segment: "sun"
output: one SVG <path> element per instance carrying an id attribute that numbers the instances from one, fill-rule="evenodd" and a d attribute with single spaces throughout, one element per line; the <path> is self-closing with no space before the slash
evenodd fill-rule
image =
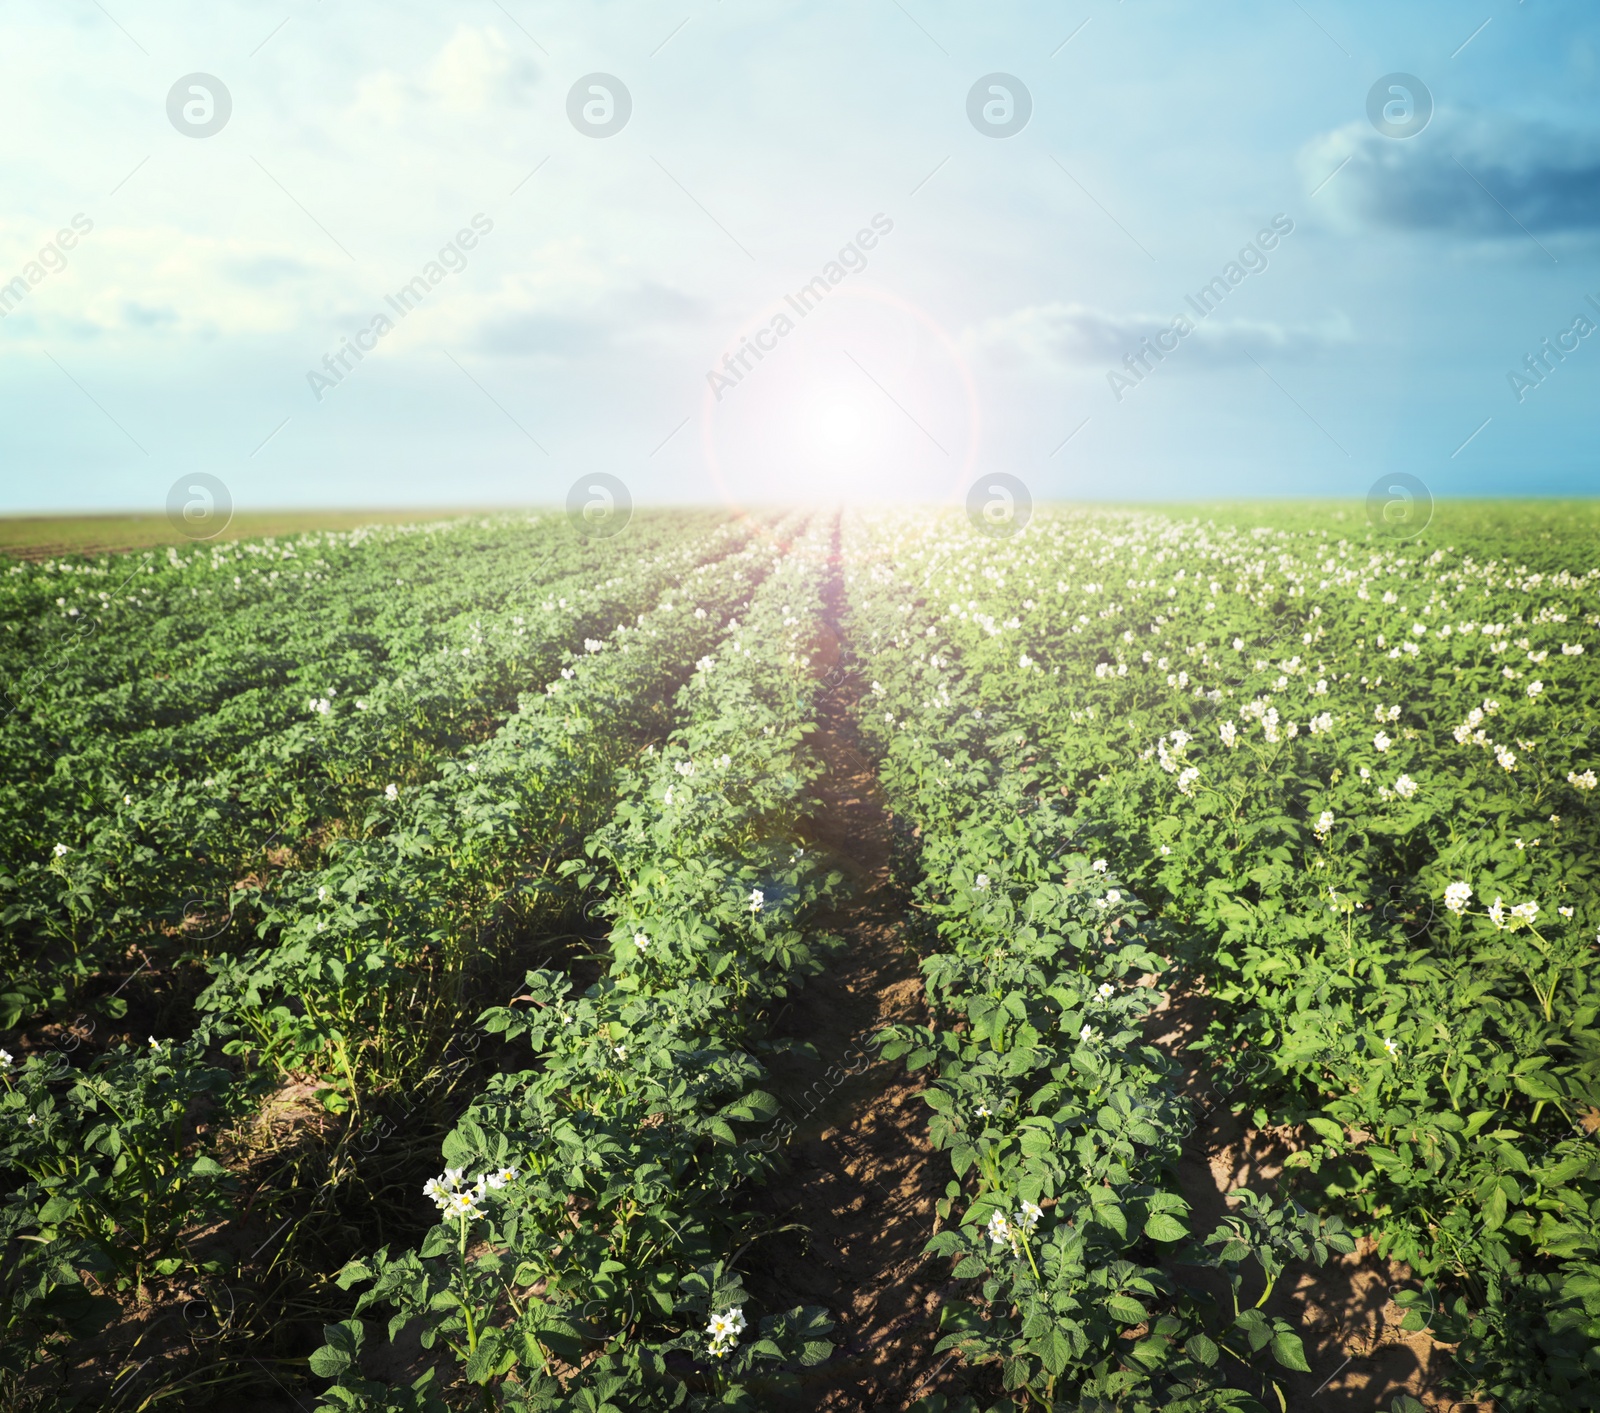
<path id="1" fill-rule="evenodd" d="M 846 453 L 856 448 L 861 443 L 864 421 L 861 409 L 848 400 L 830 399 L 818 406 L 810 419 L 810 430 L 820 448 L 838 453 Z"/>

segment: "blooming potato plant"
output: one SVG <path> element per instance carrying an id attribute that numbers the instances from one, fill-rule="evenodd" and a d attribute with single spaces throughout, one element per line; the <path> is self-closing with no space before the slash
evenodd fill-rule
<path id="1" fill-rule="evenodd" d="M 1079 827 L 1153 910 L 1190 986 L 1203 986 L 1216 1008 L 1204 1049 L 1258 1124 L 1299 1125 L 1306 1145 L 1290 1161 L 1313 1206 L 1343 1213 L 1393 1255 L 1449 1289 L 1435 1333 L 1466 1340 L 1456 1359 L 1467 1383 L 1523 1409 L 1600 1395 L 1593 1351 L 1600 1346 L 1600 1166 L 1594 1138 L 1600 1080 L 1594 1045 L 1597 822 L 1587 776 L 1600 754 L 1600 686 L 1580 637 L 1599 626 L 1600 568 L 1545 558 L 1533 566 L 1473 548 L 1375 546 L 1327 532 L 1236 531 L 1145 516 L 1040 517 L 1016 540 L 997 544 L 885 523 L 862 531 L 860 592 L 884 600 L 857 635 L 884 684 L 889 652 L 905 666 L 899 685 L 874 698 L 864 719 L 898 744 L 941 740 L 922 715 L 937 707 L 965 733 L 1002 713 L 1035 752 L 1037 788 L 1071 808 Z M 1015 669 L 1020 645 L 1034 667 Z"/>
<path id="2" fill-rule="evenodd" d="M 892 798 L 919 826 L 921 847 L 908 869 L 930 935 L 923 964 L 933 1025 L 893 1027 L 884 1037 L 884 1053 L 917 1068 L 936 1062 L 930 1137 L 955 1169 L 939 1213 L 959 1220 L 935 1235 L 927 1250 L 952 1259 L 956 1278 L 980 1281 L 973 1297 L 953 1299 L 942 1309 L 943 1347 L 1000 1367 L 1003 1387 L 1024 1406 L 1059 1407 L 1064 1399 L 1111 1395 L 1155 1400 L 1138 1406 L 1260 1407 L 1246 1395 L 1278 1387 L 1272 1368 L 1306 1369 L 1302 1343 L 1287 1322 L 1239 1305 L 1240 1263 L 1253 1258 L 1265 1271 L 1267 1294 L 1287 1248 L 1319 1259 L 1354 1246 L 1340 1225 L 1304 1213 L 1297 1228 L 1269 1202 L 1243 1208 L 1260 1229 L 1247 1239 L 1227 1225 L 1201 1246 L 1188 1241 L 1187 1206 L 1172 1180 L 1188 1113 L 1175 1088 L 1176 1063 L 1143 1041 L 1140 1022 L 1161 997 L 1144 979 L 1164 966 L 1143 937 L 1142 906 L 1116 886 L 1108 862 L 1077 851 L 1072 823 L 1040 790 L 1023 738 L 996 709 L 972 707 L 963 684 L 923 700 L 923 667 L 917 658 L 892 652 L 874 658 L 882 700 L 900 702 L 907 729 L 883 730 L 867 714 L 867 728 L 887 749 L 880 771 Z M 1230 1320 L 1153 1262 L 1163 1254 L 1168 1262 L 1222 1266 L 1236 1295 Z M 892 622 L 893 597 L 857 585 L 856 624 Z M 1315 1247 L 1285 1233 L 1309 1231 Z"/>
<path id="3" fill-rule="evenodd" d="M 268 1062 L 284 1075 L 309 1072 L 322 1078 L 324 1103 L 338 1111 L 358 1103 L 362 1088 L 394 1088 L 426 1072 L 457 1025 L 458 994 L 464 980 L 487 964 L 482 949 L 502 911 L 517 916 L 570 891 L 553 875 L 552 862 L 598 824 L 617 796 L 624 762 L 638 737 L 662 726 L 654 702 L 717 632 L 713 622 L 686 613 L 676 588 L 654 610 L 611 638 L 602 652 L 575 654 L 569 677 L 557 677 L 543 696 L 530 696 L 489 742 L 441 768 L 439 778 L 371 807 L 365 837 L 339 841 L 322 869 L 281 877 L 270 892 L 251 895 L 264 945 L 246 954 L 225 954 L 209 962 L 215 980 L 198 1004 L 243 1031 L 231 1048 Z M 766 551 L 758 548 L 686 583 L 706 589 L 721 613 L 738 605 Z M 397 997 L 408 997 L 403 1019 L 394 1015 Z M 527 857 L 536 850 L 546 855 L 542 868 Z"/>
<path id="4" fill-rule="evenodd" d="M 598 894 L 612 920 L 610 972 L 583 990 L 558 970 L 533 971 L 513 1004 L 485 1013 L 486 1030 L 531 1045 L 532 1067 L 496 1076 L 444 1144 L 447 1174 L 430 1188 L 445 1214 L 419 1250 L 353 1262 L 340 1280 L 363 1288 L 356 1311 L 392 1306 L 391 1336 L 415 1320 L 425 1349 L 444 1342 L 461 1362 L 461 1376 L 496 1406 L 533 1409 L 601 1406 L 763 1408 L 762 1398 L 828 1355 L 826 1315 L 812 1308 L 756 1313 L 730 1261 L 746 1244 L 745 1223 L 726 1201 L 729 1191 L 772 1170 L 773 1156 L 747 1136 L 778 1111 L 753 1050 L 776 1003 L 817 968 L 828 942 L 808 935 L 807 918 L 839 880 L 822 872 L 792 828 L 820 766 L 805 745 L 816 682 L 803 659 L 820 610 L 826 539 L 821 526 L 776 563 L 750 603 L 678 692 L 678 729 L 627 778 L 615 813 L 561 869 Z M 392 1394 L 360 1376 L 349 1331 L 330 1337 L 317 1360 L 336 1379 L 324 1407 L 377 1408 Z M 468 1173 L 516 1169 L 503 1190 L 467 1186 Z"/>
<path id="5" fill-rule="evenodd" d="M 623 574 L 609 573 L 617 554 L 573 536 L 561 518 L 531 525 L 523 518 L 307 535 L 290 542 L 219 542 L 184 553 L 51 561 L 0 578 L 0 678 L 16 684 L 16 707 L 0 723 L 0 977 L 0 1029 L 46 1009 L 59 1015 L 105 966 L 119 961 L 129 935 L 142 935 L 146 949 L 174 950 L 162 927 L 181 920 L 180 944 L 204 944 L 230 930 L 234 882 L 267 867 L 263 855 L 301 846 L 336 820 L 360 821 L 371 796 L 393 780 L 424 781 L 465 744 L 484 739 L 514 708 L 529 679 L 554 675 L 565 651 L 632 618 L 697 565 L 726 552 L 728 529 L 710 532 L 707 517 L 645 517 Z M 64 640 L 57 624 L 70 607 L 83 609 Z M 107 996 L 96 1007 L 117 1017 L 126 1000 Z"/>
<path id="6" fill-rule="evenodd" d="M 212 956 L 213 983 L 199 1001 L 207 1022 L 185 1055 L 185 1073 L 221 1082 L 222 1073 L 200 1062 L 202 1037 L 210 1033 L 251 1069 L 291 1079 L 317 1077 L 322 1104 L 359 1122 L 362 1097 L 436 1072 L 445 1048 L 459 1029 L 461 997 L 483 958 L 482 941 L 514 911 L 560 910 L 573 891 L 537 861 L 600 819 L 615 796 L 614 774 L 638 732 L 659 729 L 653 704 L 717 635 L 714 622 L 693 618 L 677 600 L 686 586 L 714 586 L 709 602 L 738 605 L 770 551 L 749 555 L 750 531 L 721 530 L 691 550 L 646 560 L 635 580 L 607 583 L 600 603 L 670 578 L 673 591 L 652 614 L 639 614 L 566 679 L 551 671 L 559 690 L 532 699 L 481 747 L 425 764 L 437 778 L 383 793 L 387 765 L 374 768 L 362 837 L 336 841 L 321 869 L 280 871 L 266 888 L 235 891 L 235 908 L 257 923 L 264 945 L 253 952 Z M 143 1213 L 137 1241 L 118 1206 L 106 1241 L 129 1243 L 134 1283 L 182 1278 L 183 1228 L 220 1209 L 214 1199 L 227 1186 L 208 1156 L 187 1156 L 183 1179 L 173 1191 L 157 1181 L 126 1200 Z M 108 1274 L 58 1237 L 42 1245 L 28 1223 L 42 1208 L 57 1219 L 26 1163 L 6 1169 L 7 1188 L 19 1191 L 9 1210 L 29 1301 L 82 1305 L 76 1272 L 84 1269 L 105 1290 L 124 1278 L 120 1267 Z M 94 1088 L 115 1095 L 122 1133 L 135 1116 L 166 1112 L 170 1078 L 148 1056 L 111 1053 L 92 1070 Z M 49 865 L 91 893 L 121 885 L 101 872 L 95 851 L 64 846 Z M 384 712 L 382 688 L 356 703 L 353 723 Z M 17 1334 L 15 1363 L 34 1369 L 35 1333 Z M 552 601 L 550 638 L 572 613 Z M 104 1207 L 102 1197 L 72 1209 L 80 1220 Z M 77 1095 L 90 1092 L 65 1068 L 61 1082 Z M 116 1171 L 134 1171 L 127 1151 L 110 1157 Z M 714 562 L 719 572 L 699 577 L 696 565 Z M 407 774 L 425 767 L 419 752 Z M 95 1126 L 74 1120 L 79 1135 Z"/>

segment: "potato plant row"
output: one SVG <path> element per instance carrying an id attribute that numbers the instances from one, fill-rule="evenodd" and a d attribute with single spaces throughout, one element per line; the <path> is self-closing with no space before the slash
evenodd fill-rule
<path id="1" fill-rule="evenodd" d="M 435 1074 L 465 1007 L 513 963 L 507 945 L 548 926 L 574 899 L 553 868 L 609 812 L 626 762 L 666 725 L 656 704 L 670 696 L 775 560 L 771 546 L 747 527 L 726 526 L 649 611 L 606 637 L 566 651 L 564 665 L 487 740 L 437 764 L 435 779 L 372 794 L 358 832 L 332 842 L 320 867 L 285 871 L 243 892 L 235 907 L 255 922 L 257 946 L 210 957 L 211 982 L 184 1030 L 75 1066 L 58 1050 L 0 1064 L 6 1194 L 0 1225 L 6 1244 L 4 1369 L 41 1377 L 52 1355 L 71 1358 L 62 1335 L 80 1336 L 161 1285 L 225 1272 L 194 1249 L 195 1234 L 228 1218 L 235 1183 L 207 1143 L 195 1144 L 195 1115 L 207 1112 L 214 1133 L 241 1121 L 282 1082 L 313 1080 L 322 1109 L 349 1116 L 339 1146 L 358 1133 L 364 1106 Z M 267 1212 L 303 1215 L 305 1193 L 269 1193 Z"/>
<path id="2" fill-rule="evenodd" d="M 800 535 L 677 695 L 672 735 L 640 758 L 613 813 L 562 868 L 592 892 L 611 927 L 598 963 L 529 971 L 517 997 L 479 1018 L 485 1030 L 529 1046 L 527 1067 L 495 1076 L 442 1146 L 443 1173 L 414 1199 L 438 1204 L 440 1220 L 416 1249 L 375 1252 L 348 1265 L 340 1283 L 361 1290 L 353 1318 L 331 1326 L 311 1368 L 332 1380 L 323 1409 L 442 1409 L 441 1390 L 456 1390 L 451 1406 L 536 1410 L 755 1409 L 829 1352 L 827 1316 L 816 1307 L 760 1312 L 743 1290 L 737 1263 L 760 1234 L 728 1200 L 739 1183 L 763 1178 L 775 1160 L 761 1129 L 778 1114 L 761 1057 L 780 1062 L 784 1048 L 767 1037 L 768 1017 L 822 962 L 831 940 L 809 935 L 811 913 L 840 882 L 808 849 L 796 826 L 821 765 L 807 743 L 819 682 L 808 655 L 818 635 L 832 526 L 822 522 Z M 419 1341 L 428 1365 L 410 1384 L 384 1385 L 361 1371 L 370 1334 L 361 1314 L 388 1311 L 388 1337 Z M 583 671 L 564 691 L 586 689 Z"/>
<path id="3" fill-rule="evenodd" d="M 920 521 L 880 530 L 906 613 L 872 623 L 862 645 L 912 652 L 923 674 L 909 702 L 877 701 L 882 728 L 916 734 L 916 714 L 972 683 L 971 710 L 1002 714 L 1029 742 L 1039 787 L 1072 815 L 1080 841 L 1145 901 L 1186 988 L 1206 997 L 1212 1022 L 1197 1051 L 1258 1129 L 1291 1134 L 1288 1162 L 1300 1201 L 1349 1223 L 1421 1277 L 1409 1323 L 1454 1343 L 1458 1383 L 1513 1410 L 1600 1405 L 1600 974 L 1596 968 L 1600 676 L 1595 663 L 1600 576 L 1577 541 L 1546 546 L 1537 567 L 1497 557 L 1485 542 L 1398 545 L 1332 533 L 1221 529 L 1151 515 L 1040 516 L 1017 540 L 988 542 Z"/>
<path id="4" fill-rule="evenodd" d="M 1101 1407 L 1134 1410 L 1260 1409 L 1282 1400 L 1281 1371 L 1307 1369 L 1302 1342 L 1291 1325 L 1262 1311 L 1285 1265 L 1354 1249 L 1342 1222 L 1251 1193 L 1204 1241 L 1194 1241 L 1174 1169 L 1190 1124 L 1175 1061 L 1143 1040 L 1143 1021 L 1164 999 L 1144 906 L 1089 845 L 1038 767 L 1038 747 L 1006 706 L 986 705 L 985 676 L 950 658 L 949 638 L 922 585 L 902 573 L 884 527 L 857 523 L 847 541 L 851 640 L 873 646 L 863 669 L 874 679 L 860 709 L 864 735 L 877 746 L 889 801 L 915 835 L 904 869 L 918 911 L 931 1026 L 897 1026 L 883 1036 L 885 1056 L 935 1068 L 930 1135 L 953 1169 L 929 1252 L 951 1259 L 959 1289 L 941 1310 L 941 1345 L 999 1373 L 992 1409 Z"/>
<path id="5" fill-rule="evenodd" d="M 118 1018 L 127 1003 L 91 979 L 172 952 L 172 940 L 201 945 L 228 931 L 235 882 L 309 853 L 323 837 L 353 829 L 373 791 L 421 782 L 462 745 L 488 736 L 529 684 L 554 673 L 562 656 L 629 620 L 719 543 L 675 516 L 646 521 L 628 555 L 573 536 L 565 522 L 449 524 L 425 532 L 312 536 L 282 546 L 247 543 L 144 562 L 134 555 L 83 566 L 53 563 L 0 579 L 11 599 L 0 659 L 17 700 L 0 728 L 7 779 L 0 815 L 0 951 L 6 983 L 0 995 L 0 1029 L 48 1011 L 58 1022 L 81 1012 Z M 74 636 L 53 648 L 39 620 L 70 614 Z M 35 605 L 42 587 L 70 589 L 67 609 Z M 81 581 L 97 582 L 132 581 L 104 604 Z"/>

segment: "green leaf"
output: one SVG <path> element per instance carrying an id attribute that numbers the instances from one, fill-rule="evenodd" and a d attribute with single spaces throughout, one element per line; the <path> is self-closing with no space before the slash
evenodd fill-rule
<path id="1" fill-rule="evenodd" d="M 517 1354 L 514 1345 L 507 1344 L 497 1329 L 489 1329 L 481 1335 L 477 1349 L 467 1359 L 464 1372 L 471 1382 L 482 1385 L 504 1374 L 517 1363 Z"/>
<path id="2" fill-rule="evenodd" d="M 1273 1339 L 1273 1330 L 1260 1310 L 1253 1308 L 1247 1308 L 1235 1317 L 1234 1325 L 1245 1332 L 1252 1351 L 1259 1351 Z"/>
<path id="3" fill-rule="evenodd" d="M 1094 1201 L 1091 1209 L 1094 1220 L 1116 1232 L 1119 1236 L 1127 1238 L 1127 1222 L 1122 1207 L 1113 1200 Z"/>
<path id="4" fill-rule="evenodd" d="M 1331 1119 L 1321 1115 L 1309 1117 L 1307 1124 L 1321 1136 L 1333 1143 L 1343 1143 L 1345 1136 L 1345 1131 L 1342 1125 Z"/>
<path id="5" fill-rule="evenodd" d="M 319 1378 L 333 1379 L 338 1377 L 351 1367 L 353 1361 L 346 1352 L 334 1348 L 330 1345 L 325 1345 L 312 1352 L 308 1360 L 310 1371 Z"/>
<path id="6" fill-rule="evenodd" d="M 1121 1322 L 1130 1325 L 1140 1324 L 1148 1318 L 1148 1313 L 1143 1305 L 1137 1300 L 1122 1294 L 1115 1294 L 1105 1298 L 1103 1304 L 1108 1313 Z"/>
<path id="7" fill-rule="evenodd" d="M 352 1319 L 323 1326 L 324 1337 L 327 1342 L 310 1356 L 309 1363 L 312 1372 L 320 1377 L 334 1379 L 355 1365 L 366 1333 L 360 1321 Z"/>
<path id="8" fill-rule="evenodd" d="M 1053 1325 L 1031 1343 L 1030 1348 L 1039 1358 L 1051 1375 L 1059 1376 L 1073 1360 L 1073 1347 L 1059 1327 Z"/>
<path id="9" fill-rule="evenodd" d="M 1188 1235 L 1188 1229 L 1174 1217 L 1165 1213 L 1152 1213 L 1145 1222 L 1144 1229 L 1145 1234 L 1156 1240 L 1170 1242 L 1182 1239 Z"/>
<path id="10" fill-rule="evenodd" d="M 53 1225 L 69 1220 L 77 1210 L 78 1204 L 76 1200 L 66 1196 L 58 1195 L 50 1198 L 39 1210 L 37 1219 L 41 1224 Z"/>
<path id="11" fill-rule="evenodd" d="M 347 1263 L 338 1274 L 336 1282 L 341 1289 L 348 1290 L 354 1283 L 373 1279 L 375 1272 L 361 1259 L 354 1259 Z"/>
<path id="12" fill-rule="evenodd" d="M 1505 1221 L 1507 1213 L 1507 1197 L 1505 1191 L 1497 1184 L 1490 1192 L 1487 1199 L 1483 1205 L 1484 1223 L 1486 1229 L 1492 1231 L 1498 1229 Z"/>
<path id="13" fill-rule="evenodd" d="M 1281 1366 L 1297 1371 L 1310 1373 L 1310 1369 L 1305 1357 L 1302 1340 L 1299 1336 L 1286 1329 L 1282 1329 L 1275 1333 L 1271 1342 L 1272 1353 Z"/>

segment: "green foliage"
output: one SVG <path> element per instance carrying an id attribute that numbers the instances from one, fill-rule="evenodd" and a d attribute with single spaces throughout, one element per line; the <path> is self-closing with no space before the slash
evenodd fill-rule
<path id="1" fill-rule="evenodd" d="M 197 1108 L 219 1109 L 228 1102 L 231 1075 L 206 1061 L 207 1039 L 202 1036 L 181 1044 L 152 1042 L 144 1053 L 114 1050 L 84 1070 L 73 1069 L 58 1055 L 0 1071 L 0 1169 L 11 1179 L 0 1215 L 0 1235 L 9 1256 L 3 1284 L 5 1368 L 25 1369 L 57 1332 L 81 1338 L 118 1310 L 111 1293 L 140 1290 L 148 1279 L 199 1269 L 187 1247 L 190 1228 L 221 1216 L 231 1205 L 235 1184 L 224 1168 L 195 1143 L 192 1118 Z"/>
<path id="2" fill-rule="evenodd" d="M 825 563 L 815 530 L 768 577 L 677 695 L 677 729 L 622 779 L 616 810 L 561 867 L 597 894 L 596 911 L 610 920 L 606 972 L 584 988 L 555 968 L 531 971 L 515 1001 L 479 1018 L 486 1032 L 529 1044 L 529 1068 L 495 1075 L 442 1145 L 446 1186 L 484 1173 L 515 1172 L 470 1212 L 446 1213 L 417 1249 L 353 1261 L 340 1280 L 361 1290 L 355 1313 L 390 1308 L 390 1338 L 409 1325 L 427 1349 L 448 1348 L 465 1379 L 508 1408 L 758 1408 L 831 1350 L 824 1312 L 803 1306 L 754 1317 L 732 1260 L 750 1241 L 750 1218 L 729 1205 L 729 1193 L 773 1170 L 773 1145 L 760 1135 L 779 1111 L 754 1050 L 777 1003 L 819 970 L 830 941 L 811 932 L 809 918 L 838 885 L 793 826 L 821 766 L 806 745 L 818 682 L 806 657 L 819 620 Z M 362 1396 L 365 1385 L 352 1359 L 323 1403 Z M 344 1356 L 342 1337 L 332 1336 L 316 1357 L 329 1369 Z M 737 1326 L 730 1341 L 714 1335 L 723 1318 Z"/>
<path id="3" fill-rule="evenodd" d="M 898 803 L 919 825 L 927 887 L 970 897 L 975 875 L 1031 877 L 1039 845 L 1020 836 L 1033 812 L 1064 815 L 1059 852 L 1103 853 L 1109 881 L 1147 907 L 1153 947 L 1213 1003 L 1213 1023 L 1200 1048 L 1218 1089 L 1255 1124 L 1297 1127 L 1305 1138 L 1289 1167 L 1308 1206 L 1343 1218 L 1460 1302 L 1458 1367 L 1467 1386 L 1511 1390 L 1531 1409 L 1600 1397 L 1587 1295 L 1596 1272 L 1600 1179 L 1593 1118 L 1600 1109 L 1594 768 L 1600 766 L 1593 568 L 1572 553 L 1579 538 L 1541 547 L 1536 566 L 1500 558 L 1488 525 L 1473 546 L 1365 544 L 1356 532 L 1233 531 L 1139 515 L 1038 516 L 1019 540 L 992 543 L 916 521 L 861 523 L 848 539 L 857 640 L 876 680 L 861 713 Z M 972 988 L 958 1046 L 924 1035 L 907 1049 L 913 1063 L 950 1062 L 1004 1025 L 1033 1041 L 1047 977 L 1033 977 L 1026 1019 L 1003 995 L 977 1001 L 986 976 L 927 901 L 942 947 L 929 964 L 931 999 Z M 962 818 L 973 802 L 996 800 L 1011 778 L 1012 819 Z M 1548 1348 L 1524 1338 L 1541 1309 L 1551 1321 Z M 955 1148 L 958 1171 L 982 1171 L 971 1144 Z M 993 901 L 966 910 L 979 924 Z"/>

